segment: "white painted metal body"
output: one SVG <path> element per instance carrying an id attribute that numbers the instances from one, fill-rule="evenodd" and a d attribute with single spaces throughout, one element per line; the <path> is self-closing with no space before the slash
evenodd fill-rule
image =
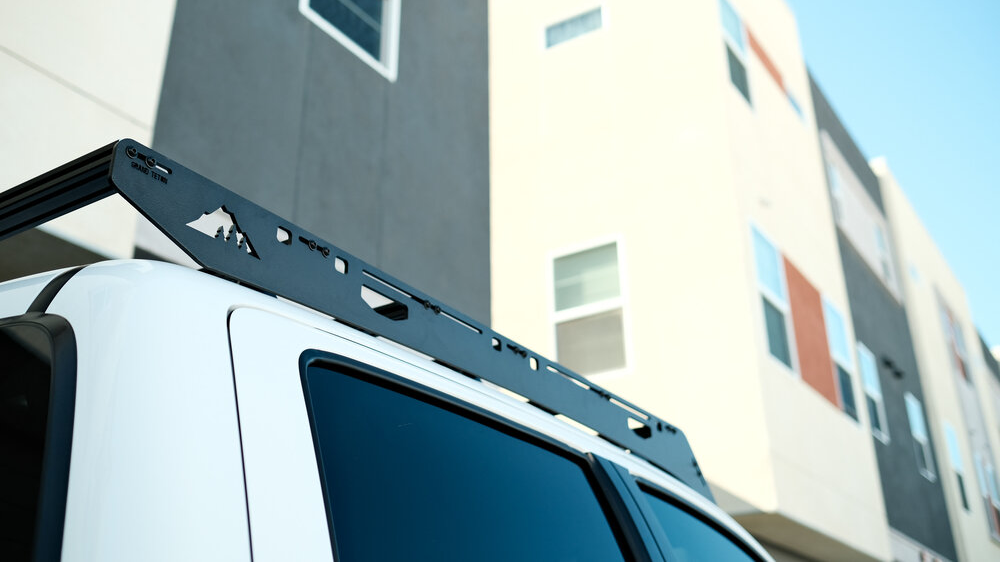
<path id="1" fill-rule="evenodd" d="M 303 350 L 313 349 L 347 357 L 434 389 L 546 435 L 574 449 L 605 457 L 688 503 L 746 542 L 765 560 L 771 559 L 756 541 L 719 508 L 662 471 L 607 442 L 501 392 L 489 384 L 465 377 L 404 348 L 358 331 L 319 313 L 199 272 L 158 262 L 126 261 L 95 264 L 77 273 L 54 298 L 47 312 L 67 318 L 75 333 L 78 355 L 76 407 L 62 560 L 252 560 L 333 560 L 331 545 L 311 428 L 303 397 L 299 360 Z M 0 311 L 5 316 L 20 314 L 54 273 L 0 285 Z"/>

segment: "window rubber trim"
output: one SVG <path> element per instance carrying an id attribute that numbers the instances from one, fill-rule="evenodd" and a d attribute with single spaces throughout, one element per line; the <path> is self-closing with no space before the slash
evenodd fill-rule
<path id="1" fill-rule="evenodd" d="M 77 352 L 75 336 L 71 326 L 67 320 L 60 316 L 38 312 L 29 312 L 19 316 L 0 319 L 0 328 L 23 326 L 41 329 L 48 337 L 52 354 L 48 411 L 34 542 L 34 562 L 58 561 L 61 557 L 67 498 L 74 422 L 77 375 Z M 56 288 L 52 295 L 73 275 L 74 271 L 61 274 L 66 278 Z M 46 288 L 53 286 L 55 279 Z"/>
<path id="2" fill-rule="evenodd" d="M 85 266 L 79 266 L 74 268 L 67 270 L 53 278 L 45 286 L 38 294 L 28 308 L 27 312 L 45 313 L 48 307 L 58 293 L 73 276 L 82 270 Z"/>
<path id="3" fill-rule="evenodd" d="M 379 368 L 344 356 L 309 348 L 300 355 L 299 368 L 304 400 L 309 419 L 332 545 L 335 559 L 337 555 L 335 530 L 333 524 L 319 440 L 313 420 L 313 413 L 306 376 L 307 368 L 317 363 L 329 368 L 341 368 L 347 371 L 340 373 L 446 410 L 546 450 L 573 462 L 581 468 L 597 499 L 626 560 L 633 562 L 657 562 L 663 559 L 644 547 L 645 542 L 636 521 L 623 516 L 622 505 L 626 500 L 618 495 L 618 489 L 602 474 L 603 468 L 594 455 L 582 453 L 529 427 L 514 422 L 484 408 L 458 399 L 446 393 Z"/>
<path id="4" fill-rule="evenodd" d="M 632 476 L 626 472 L 629 489 L 643 514 L 645 520 L 654 530 L 658 542 L 668 549 L 670 544 L 669 538 L 664 531 L 652 507 L 645 498 L 644 493 L 654 495 L 707 525 L 739 548 L 752 559 L 758 562 L 764 562 L 764 558 L 751 546 L 725 526 L 716 521 L 713 517 L 699 508 L 683 500 L 644 478 Z"/>

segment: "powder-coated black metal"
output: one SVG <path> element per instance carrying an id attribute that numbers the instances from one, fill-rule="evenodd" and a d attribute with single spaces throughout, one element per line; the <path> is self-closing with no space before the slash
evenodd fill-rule
<path id="1" fill-rule="evenodd" d="M 714 502 L 687 439 L 680 430 L 568 369 L 533 352 L 375 268 L 348 253 L 133 140 L 124 139 L 0 194 L 0 240 L 117 192 L 201 266 L 221 276 L 288 299 L 330 315 L 343 323 L 409 347 L 473 378 L 484 379 L 520 395 L 545 411 L 561 414 L 595 430 L 601 437 L 653 463 Z M 214 238 L 188 225 L 196 222 L 218 227 Z M 362 298 L 363 288 L 384 297 L 373 305 Z"/>

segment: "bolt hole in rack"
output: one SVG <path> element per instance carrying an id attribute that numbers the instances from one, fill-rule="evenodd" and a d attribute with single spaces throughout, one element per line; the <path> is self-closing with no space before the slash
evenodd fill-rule
<path id="1" fill-rule="evenodd" d="M 124 138 L 0 194 L 0 236 L 1 240 L 116 193 L 120 195 L 202 267 L 218 276 L 303 304 L 362 331 L 392 340 L 470 377 L 485 380 L 521 396 L 540 409 L 586 426 L 603 438 L 656 465 L 708 498 L 713 499 L 685 436 L 678 429 L 568 369 L 516 343 L 314 235 L 133 140 Z"/>

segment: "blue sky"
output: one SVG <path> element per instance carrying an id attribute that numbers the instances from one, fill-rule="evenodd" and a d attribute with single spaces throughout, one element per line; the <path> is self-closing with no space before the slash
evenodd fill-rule
<path id="1" fill-rule="evenodd" d="M 965 289 L 975 321 L 990 346 L 1000 345 L 1000 177 L 1000 21 L 1000 0 L 956 0 L 948 2 L 924 0 L 786 0 L 796 14 L 805 58 L 816 79 L 866 157 L 885 156 L 896 177 Z"/>

